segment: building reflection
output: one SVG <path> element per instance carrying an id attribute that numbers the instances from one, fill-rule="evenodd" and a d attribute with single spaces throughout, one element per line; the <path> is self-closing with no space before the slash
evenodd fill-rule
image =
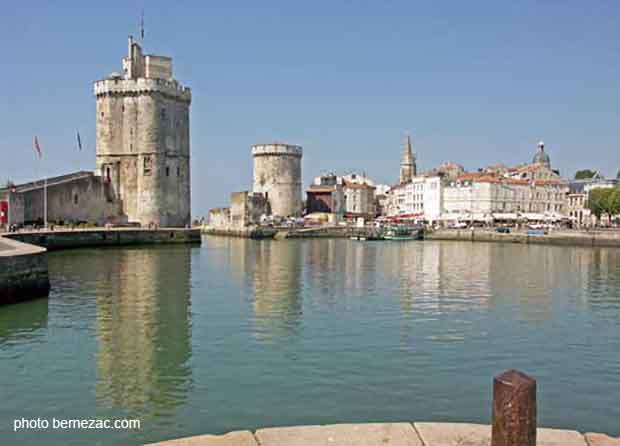
<path id="1" fill-rule="evenodd" d="M 259 339 L 272 341 L 289 339 L 291 335 L 297 333 L 302 319 L 301 277 L 303 248 L 302 244 L 294 241 L 254 240 L 236 238 L 209 237 L 209 249 L 215 249 L 228 253 L 223 256 L 229 262 L 231 274 L 236 283 L 251 296 L 255 336 Z"/>
<path id="2" fill-rule="evenodd" d="M 191 384 L 191 369 L 189 363 L 191 357 L 190 292 L 190 247 L 164 247 L 156 249 L 125 249 L 108 253 L 99 260 L 105 263 L 108 287 L 100 290 L 97 299 L 97 332 L 99 344 L 98 359 L 97 399 L 103 407 L 121 409 L 139 417 L 161 416 L 171 412 L 186 400 Z"/>
<path id="3" fill-rule="evenodd" d="M 49 300 L 44 298 L 11 305 L 4 306 L 0 312 L 0 349 L 3 344 L 12 342 L 17 340 L 35 342 L 39 339 L 44 337 L 48 326 L 49 304 Z"/>

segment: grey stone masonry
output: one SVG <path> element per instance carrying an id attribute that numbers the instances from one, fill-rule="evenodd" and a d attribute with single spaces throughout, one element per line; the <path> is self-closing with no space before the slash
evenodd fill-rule
<path id="1" fill-rule="evenodd" d="M 143 55 L 141 47 L 130 38 L 127 57 L 123 61 L 124 74 L 113 73 L 105 79 L 95 82 L 94 89 L 97 104 L 96 121 L 96 137 L 97 172 L 111 187 L 112 191 L 110 199 L 122 202 L 124 212 L 129 222 L 136 222 L 145 226 L 151 224 L 170 227 L 183 227 L 190 224 L 190 138 L 189 109 L 191 101 L 191 91 L 172 77 L 172 61 L 168 57 Z"/>
<path id="2" fill-rule="evenodd" d="M 0 305 L 13 303 L 48 296 L 50 287 L 47 263 L 47 256 L 46 249 L 12 240 L 5 239 L 0 237 Z"/>

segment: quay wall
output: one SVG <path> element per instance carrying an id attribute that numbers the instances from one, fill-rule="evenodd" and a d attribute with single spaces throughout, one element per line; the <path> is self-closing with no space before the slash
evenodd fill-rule
<path id="1" fill-rule="evenodd" d="M 268 239 L 273 238 L 277 234 L 276 230 L 266 228 L 248 227 L 244 227 L 236 229 L 232 228 L 222 228 L 206 227 L 201 231 L 208 235 L 224 236 L 245 238 L 258 239 Z"/>
<path id="2" fill-rule="evenodd" d="M 487 230 L 475 230 L 465 229 L 463 230 L 447 230 L 427 231 L 424 238 L 427 240 L 448 240 L 482 242 L 494 242 L 555 245 L 572 246 L 601 247 L 620 247 L 620 231 L 616 232 L 606 231 L 563 231 L 551 232 L 545 235 L 535 236 L 529 235 L 524 232 L 516 232 L 505 234 Z"/>
<path id="3" fill-rule="evenodd" d="M 1 248 L 0 253 L 0 305 L 13 303 L 48 296 L 50 287 L 46 249 L 6 239 L 0 237 Z"/>
<path id="4" fill-rule="evenodd" d="M 24 232 L 4 234 L 4 237 L 53 250 L 69 249 L 87 247 L 138 245 L 181 243 L 201 243 L 201 234 L 199 229 L 162 228 L 158 229 L 134 229 L 117 228 L 113 229 L 97 229 Z"/>

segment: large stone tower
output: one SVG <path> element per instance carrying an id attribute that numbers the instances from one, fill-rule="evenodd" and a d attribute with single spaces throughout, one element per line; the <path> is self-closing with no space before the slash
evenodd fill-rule
<path id="1" fill-rule="evenodd" d="M 411 138 L 409 134 L 407 134 L 405 142 L 404 147 L 403 157 L 400 164 L 400 184 L 408 183 L 412 181 L 412 178 L 417 175 L 417 171 L 416 160 L 412 148 Z"/>
<path id="2" fill-rule="evenodd" d="M 278 143 L 271 144 L 252 145 L 254 183 L 253 188 L 254 192 L 265 194 L 269 202 L 273 214 L 284 217 L 300 215 L 302 210 L 302 171 L 301 167 L 302 151 L 301 146 Z"/>
<path id="3" fill-rule="evenodd" d="M 171 57 L 143 55 L 141 47 L 129 37 L 128 54 L 123 60 L 123 74 L 112 73 L 108 78 L 93 83 L 97 107 L 96 146 L 97 172 L 111 185 L 112 197 L 121 201 L 123 212 L 129 222 L 138 222 L 143 225 L 156 224 L 162 226 L 184 226 L 190 223 L 190 165 L 189 110 L 191 99 L 190 89 L 182 86 L 173 78 Z"/>

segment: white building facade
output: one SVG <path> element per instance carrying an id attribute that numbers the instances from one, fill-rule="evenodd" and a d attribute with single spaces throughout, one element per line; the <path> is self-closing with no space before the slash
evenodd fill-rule
<path id="1" fill-rule="evenodd" d="M 410 182 L 398 185 L 391 188 L 388 194 L 389 198 L 386 211 L 386 216 L 424 220 L 431 223 L 440 218 L 442 212 L 443 202 L 443 186 L 441 178 L 438 176 L 427 177 L 425 176 L 412 177 Z"/>

